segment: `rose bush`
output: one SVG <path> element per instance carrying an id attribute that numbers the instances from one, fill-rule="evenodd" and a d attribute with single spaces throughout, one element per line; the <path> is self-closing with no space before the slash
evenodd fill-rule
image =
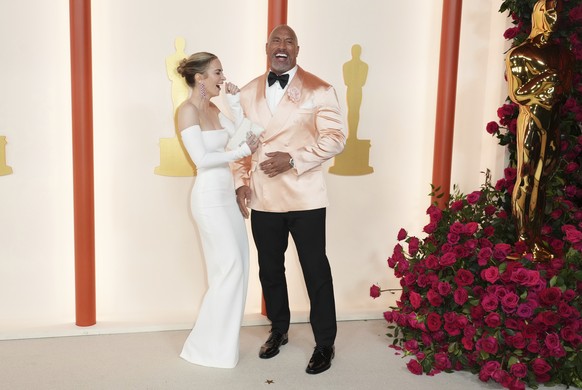
<path id="1" fill-rule="evenodd" d="M 547 200 L 541 238 L 548 244 L 555 256 L 551 261 L 535 262 L 523 242 L 518 241 L 511 211 L 511 195 L 516 179 L 515 143 L 518 108 L 508 99 L 497 111 L 498 120 L 487 123 L 485 131 L 498 138 L 500 145 L 507 147 L 510 162 L 502 178 L 493 185 L 489 172 L 485 172 L 485 180 L 480 189 L 464 195 L 455 185 L 447 207 L 442 210 L 432 204 L 427 210 L 428 223 L 423 228 L 423 239 L 410 234 L 404 229 L 400 229 L 394 249 L 387 262 L 402 286 L 400 298 L 383 316 L 389 324 L 392 346 L 411 358 L 406 365 L 409 371 L 416 375 L 465 370 L 473 372 L 483 381 L 494 381 L 509 389 L 537 388 L 539 384 L 562 384 L 582 387 L 582 269 L 582 175 L 580 171 L 582 144 L 582 71 L 582 40 L 578 26 L 582 19 L 582 4 L 576 1 L 563 0 L 559 18 L 561 22 L 552 38 L 570 47 L 577 60 L 574 71 L 574 89 L 562 109 L 560 126 L 561 136 L 561 159 L 559 167 L 547 186 Z M 531 10 L 537 0 L 504 0 L 499 12 L 509 11 L 514 25 L 503 34 L 517 46 L 527 37 L 531 28 Z M 377 299 L 384 290 L 378 284 L 370 288 L 370 295 Z"/>

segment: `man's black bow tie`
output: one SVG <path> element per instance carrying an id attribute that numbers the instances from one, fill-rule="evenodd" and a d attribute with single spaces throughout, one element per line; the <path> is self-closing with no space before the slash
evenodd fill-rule
<path id="1" fill-rule="evenodd" d="M 279 81 L 280 86 L 284 89 L 289 80 L 289 74 L 283 74 L 279 76 L 274 73 L 275 72 L 270 72 L 268 75 L 268 85 L 271 86 L 277 81 Z"/>

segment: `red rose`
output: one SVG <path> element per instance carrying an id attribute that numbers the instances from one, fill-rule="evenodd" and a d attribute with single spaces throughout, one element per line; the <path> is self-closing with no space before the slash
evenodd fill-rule
<path id="1" fill-rule="evenodd" d="M 576 243 L 581 241 L 582 239 L 582 232 L 579 231 L 575 229 L 571 229 L 567 231 L 566 232 L 566 240 L 572 243 Z"/>
<path id="2" fill-rule="evenodd" d="M 469 271 L 465 269 L 462 269 L 458 270 L 456 275 L 454 279 L 458 286 L 467 286 L 472 285 L 474 281 L 474 277 L 472 273 Z"/>
<path id="3" fill-rule="evenodd" d="M 438 292 L 443 296 L 447 296 L 451 291 L 452 290 L 451 285 L 447 282 L 439 282 L 437 288 Z"/>
<path id="4" fill-rule="evenodd" d="M 415 359 L 411 359 L 406 365 L 407 365 L 408 370 L 412 373 L 416 375 L 421 375 L 423 371 L 422 367 L 419 362 Z"/>
<path id="5" fill-rule="evenodd" d="M 401 228 L 398 233 L 397 240 L 400 241 L 406 238 L 407 236 L 407 231 L 405 229 Z"/>
<path id="6" fill-rule="evenodd" d="M 482 350 L 483 351 L 490 354 L 494 354 L 497 353 L 498 349 L 498 343 L 496 338 L 491 336 L 487 336 L 489 337 L 484 337 L 477 341 L 476 347 L 478 351 Z"/>
<path id="7" fill-rule="evenodd" d="M 449 266 L 450 266 L 456 263 L 457 260 L 455 254 L 451 252 L 449 252 L 445 254 L 439 259 L 439 264 L 444 267 Z"/>
<path id="8" fill-rule="evenodd" d="M 420 295 L 417 292 L 411 291 L 409 295 L 409 299 L 411 304 L 414 309 L 418 309 L 420 307 L 422 299 Z"/>
<path id="9" fill-rule="evenodd" d="M 485 318 L 485 322 L 489 327 L 494 328 L 498 328 L 501 324 L 502 323 L 500 315 L 497 313 L 493 312 L 488 314 Z"/>
<path id="10" fill-rule="evenodd" d="M 556 287 L 550 287 L 550 288 L 543 289 L 539 295 L 539 296 L 541 303 L 546 305 L 549 306 L 557 304 L 560 300 L 561 296 L 561 292 L 560 288 Z"/>
<path id="11" fill-rule="evenodd" d="M 499 278 L 499 270 L 496 266 L 492 266 L 488 268 L 481 271 L 481 275 L 480 275 L 482 279 L 490 283 L 495 283 Z M 490 248 L 485 248 L 488 249 Z"/>
<path id="12" fill-rule="evenodd" d="M 450 244 L 454 245 L 458 243 L 460 239 L 460 237 L 458 234 L 454 233 L 449 233 L 447 236 L 447 242 Z"/>
<path id="13" fill-rule="evenodd" d="M 423 230 L 424 232 L 429 234 L 433 233 L 436 229 L 438 225 L 436 222 L 430 222 L 430 223 L 425 226 L 424 226 Z"/>
<path id="14" fill-rule="evenodd" d="M 409 251 L 410 255 L 414 256 L 418 251 L 419 247 L 419 239 L 416 237 L 411 237 L 408 244 L 409 246 Z"/>
<path id="15" fill-rule="evenodd" d="M 506 40 L 510 40 L 514 38 L 518 35 L 519 31 L 519 27 L 515 26 L 517 27 L 512 27 L 507 29 L 504 33 L 503 35 Z"/>
<path id="16" fill-rule="evenodd" d="M 515 377 L 520 378 L 524 378 L 527 374 L 527 367 L 525 364 L 521 363 L 514 363 L 510 368 L 510 373 Z"/>
<path id="17" fill-rule="evenodd" d="M 497 361 L 487 361 L 481 368 L 479 375 L 479 379 L 485 382 L 489 380 L 495 372 L 499 370 L 501 367 L 500 363 Z"/>
<path id="18" fill-rule="evenodd" d="M 547 348 L 551 350 L 554 350 L 562 346 L 561 344 L 560 337 L 555 333 L 550 333 L 546 335 L 544 342 Z"/>
<path id="19" fill-rule="evenodd" d="M 521 332 L 517 332 L 515 335 L 506 337 L 506 342 L 514 347 L 518 349 L 523 349 L 527 346 L 526 340 Z"/>
<path id="20" fill-rule="evenodd" d="M 443 301 L 442 297 L 437 292 L 432 289 L 430 289 L 427 293 L 427 298 L 432 306 L 436 306 L 437 307 L 441 305 Z"/>
<path id="21" fill-rule="evenodd" d="M 468 299 L 468 292 L 463 288 L 457 288 L 454 293 L 454 301 L 459 305 L 463 305 Z"/>
<path id="22" fill-rule="evenodd" d="M 458 211 L 462 209 L 463 207 L 463 202 L 462 200 L 458 200 L 451 203 L 450 208 L 453 211 Z"/>
<path id="23" fill-rule="evenodd" d="M 531 362 L 531 366 L 532 370 L 536 376 L 548 373 L 551 369 L 551 367 L 545 360 L 540 358 L 536 358 Z"/>
<path id="24" fill-rule="evenodd" d="M 477 231 L 479 226 L 478 223 L 474 222 L 468 222 L 464 227 L 464 233 L 468 235 L 472 235 Z"/>
<path id="25" fill-rule="evenodd" d="M 509 292 L 501 299 L 501 303 L 504 308 L 510 309 L 514 309 L 516 308 L 520 298 L 515 293 Z"/>
<path id="26" fill-rule="evenodd" d="M 438 260 L 438 258 L 434 255 L 430 254 L 432 255 L 427 256 L 425 260 L 425 266 L 429 269 L 437 269 L 438 265 L 439 265 Z"/>
<path id="27" fill-rule="evenodd" d="M 481 304 L 482 306 L 484 311 L 491 312 L 498 308 L 498 300 L 496 296 L 492 294 L 488 294 L 482 297 Z"/>
<path id="28" fill-rule="evenodd" d="M 475 191 L 470 194 L 467 195 L 467 202 L 470 204 L 474 204 L 478 202 L 481 196 L 481 191 Z"/>
<path id="29" fill-rule="evenodd" d="M 511 247 L 509 244 L 499 243 L 494 246 L 493 253 L 493 257 L 496 259 L 500 260 L 504 260 L 511 251 Z"/>
<path id="30" fill-rule="evenodd" d="M 442 322 L 440 315 L 436 313 L 432 312 L 427 316 L 426 323 L 426 324 L 428 328 L 431 332 L 435 332 L 441 328 Z"/>
<path id="31" fill-rule="evenodd" d="M 498 132 L 499 129 L 499 125 L 494 121 L 490 121 L 486 126 L 486 131 L 490 134 L 494 134 Z"/>
<path id="32" fill-rule="evenodd" d="M 435 367 L 436 368 L 440 370 L 446 370 L 451 368 L 452 364 L 447 354 L 448 353 L 440 352 L 435 354 L 435 359 L 434 363 Z"/>
<path id="33" fill-rule="evenodd" d="M 370 296 L 375 299 L 381 295 L 381 291 L 380 287 L 374 284 L 370 288 Z"/>

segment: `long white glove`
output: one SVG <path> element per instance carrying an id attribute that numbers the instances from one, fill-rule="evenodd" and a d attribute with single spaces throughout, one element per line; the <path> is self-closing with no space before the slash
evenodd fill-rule
<path id="1" fill-rule="evenodd" d="M 190 157 L 198 168 L 203 168 L 219 166 L 231 162 L 238 160 L 251 154 L 249 146 L 245 143 L 235 149 L 227 151 L 206 151 L 202 137 L 202 132 L 199 125 L 193 125 L 181 131 L 181 135 L 183 143 L 187 150 Z"/>

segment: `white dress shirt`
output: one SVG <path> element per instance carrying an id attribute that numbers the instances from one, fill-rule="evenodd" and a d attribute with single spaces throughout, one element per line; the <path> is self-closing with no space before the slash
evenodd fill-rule
<path id="1" fill-rule="evenodd" d="M 284 95 L 293 78 L 297 71 L 297 65 L 287 72 L 283 73 L 289 75 L 289 79 L 287 84 L 285 88 L 282 88 L 279 82 L 276 82 L 271 86 L 268 85 L 268 79 L 266 82 L 266 99 L 271 112 L 271 114 L 275 112 L 277 106 Z"/>

